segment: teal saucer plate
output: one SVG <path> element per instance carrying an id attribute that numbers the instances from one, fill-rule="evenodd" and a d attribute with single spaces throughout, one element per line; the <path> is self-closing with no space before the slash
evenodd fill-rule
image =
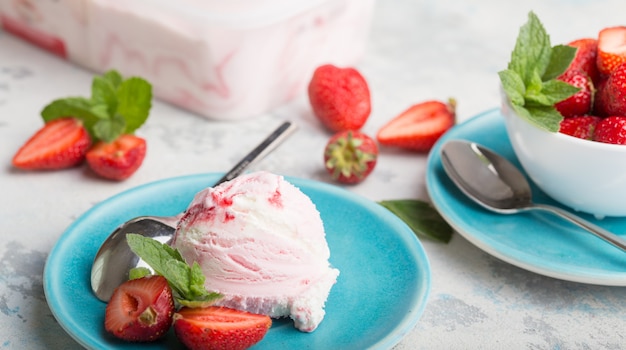
<path id="1" fill-rule="evenodd" d="M 286 178 L 311 198 L 319 210 L 324 223 L 331 254 L 330 263 L 341 271 L 327 301 L 325 319 L 313 333 L 304 333 L 295 329 L 290 319 L 276 319 L 265 337 L 253 349 L 390 349 L 415 327 L 424 309 L 430 289 L 431 278 L 429 262 L 421 243 L 404 223 L 380 205 L 339 187 L 304 179 Z M 99 246 L 116 227 L 128 219 L 143 215 L 169 216 L 177 214 L 185 209 L 196 192 L 217 181 L 221 174 L 200 174 L 168 179 L 140 186 L 114 196 L 96 205 L 75 221 L 61 236 L 49 254 L 44 271 L 44 288 L 47 301 L 53 314 L 65 331 L 81 345 L 88 349 L 183 349 L 171 330 L 163 340 L 152 343 L 138 345 L 117 340 L 105 332 L 103 324 L 106 304 L 98 300 L 92 293 L 89 282 L 92 263 Z"/>
<path id="2" fill-rule="evenodd" d="M 491 212 L 477 204 L 463 194 L 452 182 L 444 171 L 441 162 L 440 153 L 442 145 L 449 140 L 460 139 L 476 142 L 491 149 L 504 156 L 523 171 L 514 153 L 504 126 L 504 118 L 497 108 L 476 116 L 454 127 L 441 137 L 432 149 L 428 159 L 426 180 L 428 193 L 434 205 L 459 234 L 490 255 L 529 271 L 559 279 L 582 283 L 613 286 L 626 286 L 626 253 L 618 249 L 576 226 L 547 212 L 534 211 L 510 215 Z M 614 233 L 626 237 L 626 218 L 612 217 L 599 220 L 589 214 L 577 213 L 584 218 Z M 564 207 L 546 195 L 530 179 L 534 201 Z"/>

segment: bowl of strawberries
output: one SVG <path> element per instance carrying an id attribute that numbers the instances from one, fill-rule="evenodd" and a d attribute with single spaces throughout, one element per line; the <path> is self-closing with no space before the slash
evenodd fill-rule
<path id="1" fill-rule="evenodd" d="M 626 216 L 626 48 L 626 27 L 612 27 L 601 30 L 596 38 L 579 39 L 563 45 L 552 46 L 548 35 L 536 15 L 530 12 L 527 21 L 521 28 L 507 68 L 499 72 L 502 90 L 502 111 L 507 132 L 516 155 L 527 174 L 540 189 L 557 201 L 575 210 L 595 215 L 598 219 L 607 216 Z"/>

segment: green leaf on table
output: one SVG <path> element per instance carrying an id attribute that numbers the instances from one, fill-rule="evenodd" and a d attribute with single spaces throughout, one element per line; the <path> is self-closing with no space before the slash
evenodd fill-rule
<path id="1" fill-rule="evenodd" d="M 417 236 L 426 237 L 443 242 L 448 243 L 452 237 L 453 231 L 452 227 L 446 222 L 432 205 L 425 201 L 409 199 L 403 199 L 401 200 L 385 200 L 378 203 L 389 210 L 406 223 L 413 231 Z"/>
<path id="2" fill-rule="evenodd" d="M 563 116 L 554 108 L 554 104 L 566 99 L 578 92 L 578 88 L 557 79 L 569 66 L 576 53 L 576 48 L 565 45 L 551 46 L 550 39 L 543 25 L 535 14 L 531 11 L 528 15 L 528 21 L 521 27 L 513 50 L 507 68 L 498 73 L 504 91 L 509 99 L 514 111 L 523 118 L 543 129 L 553 132 L 557 132 Z"/>
<path id="3" fill-rule="evenodd" d="M 191 266 L 186 263 L 178 251 L 166 244 L 161 243 L 151 238 L 136 234 L 131 233 L 126 236 L 128 244 L 132 251 L 143 260 L 158 274 L 166 278 L 173 292 L 176 301 L 183 305 L 195 307 L 208 306 L 223 296 L 218 293 L 207 291 L 204 285 L 205 277 L 199 265 L 195 261 Z"/>

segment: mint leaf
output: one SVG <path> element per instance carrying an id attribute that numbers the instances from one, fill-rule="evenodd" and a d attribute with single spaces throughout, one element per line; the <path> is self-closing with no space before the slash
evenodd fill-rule
<path id="1" fill-rule="evenodd" d="M 209 305 L 218 299 L 222 297 L 221 294 L 207 291 L 204 285 L 205 277 L 199 265 L 195 261 L 191 267 L 186 263 L 178 251 L 166 244 L 161 243 L 151 238 L 136 234 L 131 233 L 126 235 L 127 242 L 131 250 L 148 264 L 157 274 L 161 275 L 167 279 L 176 300 L 183 305 L 200 307 Z"/>
<path id="2" fill-rule="evenodd" d="M 404 199 L 402 200 L 385 200 L 378 203 L 392 212 L 407 224 L 417 236 L 428 237 L 445 243 L 449 242 L 452 236 L 453 229 L 429 203 L 420 200 Z"/>
<path id="3" fill-rule="evenodd" d="M 138 279 L 152 274 L 152 272 L 150 269 L 143 267 L 135 267 L 137 268 L 132 268 L 129 272 L 129 280 Z"/>
<path id="4" fill-rule="evenodd" d="M 124 133 L 133 133 L 147 121 L 151 107 L 152 91 L 151 84 L 139 77 L 133 77 L 125 79 L 116 70 L 111 70 L 100 76 L 95 76 L 92 82 L 90 98 L 80 97 L 70 97 L 56 100 L 49 104 L 42 110 L 41 115 L 45 122 L 62 117 L 72 117 L 82 120 L 84 125 L 94 140 L 99 141 L 112 142 Z"/>
<path id="5" fill-rule="evenodd" d="M 140 78 L 134 77 L 122 82 L 117 91 L 118 104 L 117 114 L 122 115 L 126 121 L 126 133 L 132 133 L 144 123 L 148 117 L 151 106 L 152 93 L 151 84 Z"/>
<path id="6" fill-rule="evenodd" d="M 549 64 L 543 74 L 542 79 L 544 81 L 555 79 L 565 71 L 568 67 L 571 62 L 574 58 L 576 53 L 577 48 L 566 45 L 557 45 L 552 48 Z"/>
<path id="7" fill-rule="evenodd" d="M 563 45 L 551 46 L 550 38 L 542 24 L 534 13 L 530 12 L 528 16 L 528 21 L 521 27 L 507 68 L 499 73 L 501 84 L 516 114 L 540 128 L 553 132 L 557 132 L 563 116 L 554 108 L 554 104 L 566 99 L 576 93 L 579 89 L 557 79 L 569 66 L 576 53 L 576 48 Z"/>

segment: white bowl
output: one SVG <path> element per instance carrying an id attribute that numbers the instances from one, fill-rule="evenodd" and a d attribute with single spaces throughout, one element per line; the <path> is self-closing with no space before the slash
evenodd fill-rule
<path id="1" fill-rule="evenodd" d="M 592 214 L 599 218 L 607 216 L 626 216 L 626 145 L 616 145 L 584 140 L 564 134 L 543 130 L 516 114 L 512 108 L 509 99 L 502 93 L 502 114 L 504 115 L 506 128 L 515 153 L 527 174 L 544 192 L 557 201 L 575 210 Z"/>

